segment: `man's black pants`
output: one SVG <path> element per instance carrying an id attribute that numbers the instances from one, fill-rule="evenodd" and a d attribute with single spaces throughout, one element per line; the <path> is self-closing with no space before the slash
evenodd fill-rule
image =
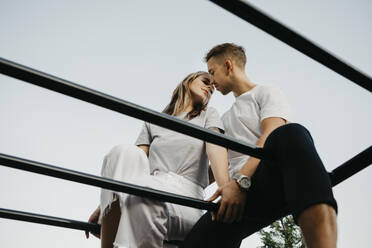
<path id="1" fill-rule="evenodd" d="M 293 215 L 296 221 L 300 213 L 307 208 L 315 204 L 324 203 L 331 205 L 337 211 L 337 204 L 333 195 L 330 179 L 317 153 L 310 133 L 301 125 L 292 123 L 280 127 L 273 131 L 268 137 L 264 145 L 264 149 L 272 155 L 270 160 L 261 160 L 255 173 L 252 178 L 252 185 L 247 194 L 247 199 L 245 212 L 243 221 L 239 223 L 228 224 L 212 221 L 210 213 L 206 213 L 195 225 L 186 238 L 182 247 L 189 248 L 225 247 L 228 248 L 239 247 L 242 239 L 254 233 L 278 219 L 290 213 Z"/>

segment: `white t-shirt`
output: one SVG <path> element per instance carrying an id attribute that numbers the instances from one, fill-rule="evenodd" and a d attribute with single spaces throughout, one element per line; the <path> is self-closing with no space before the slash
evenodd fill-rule
<path id="1" fill-rule="evenodd" d="M 285 97 L 282 92 L 278 87 L 266 85 L 257 85 L 252 89 L 235 98 L 236 100 L 230 109 L 223 115 L 222 119 L 226 134 L 235 138 L 249 143 L 255 145 L 261 135 L 260 126 L 263 119 L 270 117 L 280 117 L 288 121 L 291 119 L 290 107 Z M 249 156 L 230 150 L 228 151 L 229 159 L 229 170 L 231 176 L 240 170 L 249 158 Z"/>
<path id="2" fill-rule="evenodd" d="M 208 167 L 209 165 L 204 141 L 167 129 L 158 126 L 150 123 L 145 122 L 142 130 L 135 144 L 138 145 L 150 145 L 149 155 L 150 173 L 153 174 L 155 170 L 166 172 L 170 171 L 180 175 L 197 184 L 204 188 L 208 185 Z M 215 127 L 223 130 L 222 122 L 218 113 L 213 107 L 208 107 L 197 116 L 190 120 L 186 119 L 186 111 L 176 117 L 188 122 L 207 128 Z"/>

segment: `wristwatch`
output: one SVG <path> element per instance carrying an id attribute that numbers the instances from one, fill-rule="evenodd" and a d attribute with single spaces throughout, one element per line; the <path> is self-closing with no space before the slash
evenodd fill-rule
<path id="1" fill-rule="evenodd" d="M 236 173 L 232 178 L 236 181 L 241 190 L 246 191 L 250 188 L 251 184 L 251 179 L 248 177 L 240 173 Z"/>

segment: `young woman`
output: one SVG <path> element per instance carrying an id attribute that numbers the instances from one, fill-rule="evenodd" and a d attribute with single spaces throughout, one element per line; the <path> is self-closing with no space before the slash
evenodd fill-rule
<path id="1" fill-rule="evenodd" d="M 226 149 L 149 123 L 145 123 L 135 145 L 121 145 L 113 148 L 105 158 L 102 170 L 102 176 L 113 179 L 200 199 L 204 197 L 203 190 L 208 184 L 208 158 L 217 183 L 220 187 L 229 181 L 227 155 Z M 113 247 L 117 248 L 126 247 L 136 247 L 140 248 L 163 247 L 164 240 L 183 240 L 185 236 L 202 214 L 202 210 L 192 208 L 102 189 L 100 207 L 91 215 L 89 222 L 101 221 L 101 248 Z M 206 106 L 213 92 L 213 87 L 210 82 L 209 74 L 205 72 L 196 72 L 189 75 L 180 83 L 174 91 L 170 102 L 163 112 L 197 125 L 218 131 L 222 131 L 223 127 L 216 109 Z"/>

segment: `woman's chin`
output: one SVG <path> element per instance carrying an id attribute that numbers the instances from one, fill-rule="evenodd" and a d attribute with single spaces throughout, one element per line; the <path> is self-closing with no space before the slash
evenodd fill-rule
<path id="1" fill-rule="evenodd" d="M 197 105 L 201 104 L 205 104 L 203 103 L 208 102 L 209 98 L 204 95 L 200 96 L 199 94 L 198 96 L 194 96 L 193 103 Z"/>

